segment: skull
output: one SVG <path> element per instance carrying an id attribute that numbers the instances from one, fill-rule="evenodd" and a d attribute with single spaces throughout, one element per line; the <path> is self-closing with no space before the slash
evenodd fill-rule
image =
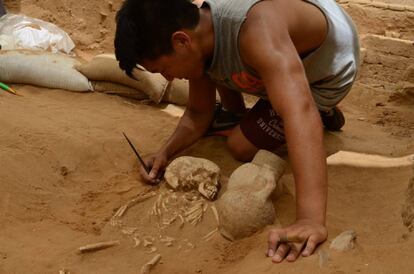
<path id="1" fill-rule="evenodd" d="M 170 163 L 166 169 L 164 176 L 166 181 L 173 189 L 186 191 L 193 190 L 198 190 L 203 196 L 209 200 L 214 200 L 217 196 L 220 186 L 219 180 L 220 174 L 220 169 L 216 164 L 211 161 L 206 159 L 187 156 L 183 156 L 177 158 Z"/>

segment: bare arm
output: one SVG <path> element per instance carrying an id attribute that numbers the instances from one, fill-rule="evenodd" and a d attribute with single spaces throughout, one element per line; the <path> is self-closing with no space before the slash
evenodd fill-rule
<path id="1" fill-rule="evenodd" d="M 240 48 L 243 59 L 258 72 L 264 82 L 270 102 L 281 117 L 284 123 L 284 127 L 290 161 L 292 166 L 296 189 L 296 226 L 271 234 L 269 241 L 270 257 L 274 251 L 283 258 L 289 251 L 288 260 L 294 261 L 305 243 L 307 247 L 302 255 L 310 255 L 318 243 L 326 239 L 326 229 L 324 228 L 326 212 L 327 190 L 326 160 L 323 144 L 323 134 L 322 125 L 319 114 L 312 97 L 303 66 L 294 45 L 290 38 L 286 24 L 281 18 L 263 19 L 266 15 L 261 14 L 261 18 L 254 16 L 248 19 L 243 27 L 240 37 Z M 305 241 L 295 249 L 281 246 L 277 247 L 282 233 L 288 233 L 295 234 Z M 277 257 L 274 261 L 281 261 Z"/>
<path id="2" fill-rule="evenodd" d="M 185 112 L 173 134 L 167 142 L 160 150 L 165 151 L 165 152 L 169 158 L 193 144 L 205 133 L 214 114 L 215 96 L 215 86 L 206 75 L 203 79 L 196 81 L 190 79 L 189 88 L 189 102 Z"/>
<path id="3" fill-rule="evenodd" d="M 222 104 L 225 109 L 234 113 L 244 113 L 246 112 L 246 108 L 243 96 L 240 92 L 228 89 L 228 88 L 221 86 L 217 86 L 218 92 L 220 96 L 220 100 Z"/>
<path id="4" fill-rule="evenodd" d="M 154 158 L 148 160 L 147 164 L 152 168 L 149 177 L 144 170 L 141 170 L 142 177 L 147 181 L 153 181 L 158 175 L 161 170 L 165 167 L 167 160 L 176 154 L 195 143 L 204 133 L 207 129 L 214 113 L 215 98 L 216 94 L 215 90 L 215 86 L 209 78 L 206 76 L 198 80 L 190 80 L 189 85 L 189 101 L 185 112 L 178 124 L 175 131 L 166 143 L 161 148 Z"/>

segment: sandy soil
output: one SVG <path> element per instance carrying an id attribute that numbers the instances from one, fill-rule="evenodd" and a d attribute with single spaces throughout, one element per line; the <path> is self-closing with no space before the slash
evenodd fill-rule
<path id="1" fill-rule="evenodd" d="M 138 273 L 142 265 L 159 252 L 163 257 L 151 273 L 413 273 L 414 237 L 403 224 L 401 214 L 409 180 L 413 175 L 412 162 L 403 157 L 414 154 L 414 95 L 409 92 L 403 93 L 368 84 L 361 78 L 341 105 L 348 121 L 340 133 L 326 133 L 326 144 L 328 152 L 333 155 L 328 158 L 329 194 L 327 221 L 329 237 L 314 256 L 299 259 L 296 263 L 273 264 L 265 257 L 267 228 L 246 239 L 232 243 L 216 235 L 207 242 L 202 238 L 217 226 L 209 203 L 202 222 L 196 225 L 185 224 L 182 228 L 177 221 L 165 229 L 159 227 L 159 219 L 148 214 L 165 187 L 152 187 L 142 184 L 138 174 L 138 163 L 121 134 L 124 130 L 144 155 L 155 152 L 174 130 L 178 118 L 162 111 L 163 106 L 148 105 L 119 97 L 93 93 L 83 94 L 26 86 L 14 86 L 24 97 L 18 97 L 0 92 L 0 230 L 0 273 L 56 273 L 64 269 L 74 273 Z M 108 25 L 100 23 L 102 10 L 109 7 L 109 2 L 95 0 L 85 1 L 23 1 L 20 8 L 24 13 L 44 19 L 51 19 L 73 35 L 79 50 L 86 54 L 111 51 L 114 11 L 108 10 Z M 209 137 L 201 140 L 182 154 L 207 158 L 217 163 L 222 169 L 224 192 L 226 180 L 235 168 L 242 164 L 232 159 L 222 137 Z M 281 180 L 287 187 L 286 193 L 273 199 L 279 222 L 285 226 L 294 219 L 293 177 L 289 169 Z M 329 249 L 329 243 L 340 233 L 349 229 L 355 230 L 358 236 L 356 248 L 343 254 Z M 138 195 L 154 190 L 156 196 L 129 208 L 118 222 L 114 223 L 112 218 L 119 208 Z M 104 250 L 79 255 L 78 248 L 87 244 L 117 239 L 121 244 Z M 150 255 L 151 247 L 135 246 L 134 235 L 150 239 L 158 250 Z M 160 240 L 167 235 L 176 240 L 168 247 Z M 74 14 L 74 20 L 63 19 L 69 12 Z M 412 1 L 386 1 L 413 5 Z M 100 31 L 87 25 L 100 24 Z M 114 1 L 112 5 L 115 10 L 121 1 Z M 77 20 L 83 20 L 86 27 L 80 27 Z M 375 155 L 385 156 L 380 161 Z M 106 35 L 99 36 L 103 28 Z"/>

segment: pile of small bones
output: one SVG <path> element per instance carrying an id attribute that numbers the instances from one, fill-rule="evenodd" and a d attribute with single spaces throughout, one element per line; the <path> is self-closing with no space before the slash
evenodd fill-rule
<path id="1" fill-rule="evenodd" d="M 144 247 L 147 254 L 151 254 L 157 252 L 156 242 L 170 248 L 176 243 L 178 244 L 177 250 L 183 249 L 186 253 L 196 247 L 187 238 L 180 241 L 172 237 L 165 235 L 161 235 L 163 231 L 168 229 L 171 225 L 176 224 L 181 228 L 187 224 L 194 226 L 200 223 L 209 207 L 209 203 L 197 191 L 183 192 L 176 192 L 172 189 L 168 189 L 162 185 L 158 191 L 148 190 L 140 194 L 119 208 L 110 221 L 111 225 L 120 228 L 122 233 L 130 237 L 134 242 L 134 247 Z M 123 225 L 122 218 L 128 209 L 137 204 L 155 197 L 157 197 L 148 213 L 149 216 L 156 219 L 156 226 L 161 233 L 157 236 L 153 235 L 141 235 L 138 230 L 138 227 L 127 227 Z M 217 234 L 218 229 L 216 228 L 202 238 L 204 241 L 208 241 Z M 214 204 L 210 207 L 218 223 L 218 216 Z"/>

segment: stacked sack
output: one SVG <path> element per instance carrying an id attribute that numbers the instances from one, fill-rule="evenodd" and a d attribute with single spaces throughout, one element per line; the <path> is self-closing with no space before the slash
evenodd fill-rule
<path id="1" fill-rule="evenodd" d="M 113 94 L 138 100 L 149 99 L 157 104 L 161 102 L 167 102 L 184 106 L 188 103 L 188 81 L 176 79 L 169 82 L 159 73 L 151 73 L 143 69 L 135 69 L 133 72 L 135 79 L 128 77 L 119 67 L 118 62 L 113 55 L 100 55 L 96 56 L 89 62 L 83 63 L 68 55 L 56 53 L 51 53 L 43 51 L 25 50 L 0 50 L 0 81 L 12 84 L 28 84 L 42 87 L 60 89 L 78 92 L 98 91 L 108 94 Z"/>
<path id="2" fill-rule="evenodd" d="M 134 69 L 133 73 L 134 79 L 129 77 L 119 68 L 119 64 L 114 55 L 106 54 L 95 56 L 90 62 L 74 67 L 91 81 L 95 91 L 102 92 L 109 94 L 116 94 L 122 96 L 140 100 L 148 98 L 155 103 L 168 102 L 180 105 L 186 105 L 188 101 L 188 81 L 176 79 L 169 83 L 160 73 L 151 73 L 142 68 L 138 69 Z"/>
<path id="3" fill-rule="evenodd" d="M 37 19 L 22 15 L 7 14 L 0 17 L 0 81 L 11 84 L 27 84 L 50 88 L 61 89 L 79 92 L 97 91 L 141 100 L 149 99 L 158 104 L 163 101 L 185 106 L 188 101 L 188 80 L 176 80 L 169 82 L 160 74 L 152 74 L 143 68 L 134 70 L 134 79 L 128 77 L 120 68 L 114 55 L 97 55 L 90 62 L 82 63 L 69 55 L 75 46 L 69 35 L 54 24 Z M 0 8 L 4 6 L 0 1 Z"/>
<path id="4" fill-rule="evenodd" d="M 0 81 L 11 84 L 27 84 L 50 88 L 62 89 L 80 92 L 86 92 L 93 89 L 86 77 L 73 68 L 81 63 L 79 61 L 69 56 L 74 47 L 74 43 L 66 33 L 55 25 L 51 23 L 22 15 L 6 14 L 0 18 Z"/>
<path id="5" fill-rule="evenodd" d="M 84 75 L 77 71 L 74 67 L 80 64 L 77 60 L 66 55 L 36 51 L 22 50 L 16 50 L 6 51 L 2 50 L 0 53 L 0 81 L 13 84 L 27 84 L 50 88 L 62 89 L 67 90 L 81 92 L 91 91 L 92 87 L 88 79 Z"/>

